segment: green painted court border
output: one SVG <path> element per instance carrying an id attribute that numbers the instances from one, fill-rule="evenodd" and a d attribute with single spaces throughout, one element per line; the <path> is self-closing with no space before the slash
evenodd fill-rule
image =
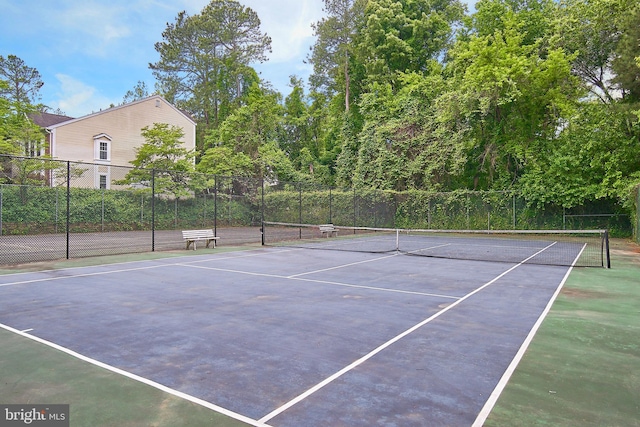
<path id="1" fill-rule="evenodd" d="M 484 426 L 640 426 L 640 320 L 640 247 L 633 242 L 614 239 L 612 243 L 612 269 L 574 269 L 549 313 L 486 421 Z"/>

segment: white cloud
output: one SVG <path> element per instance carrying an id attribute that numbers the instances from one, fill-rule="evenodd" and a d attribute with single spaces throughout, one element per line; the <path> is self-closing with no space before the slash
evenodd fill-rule
<path id="1" fill-rule="evenodd" d="M 243 5 L 250 8 L 257 13 L 261 23 L 261 30 L 269 35 L 272 39 L 272 52 L 269 56 L 269 63 L 278 63 L 287 62 L 299 58 L 304 58 L 308 48 L 312 42 L 313 34 L 311 24 L 318 21 L 324 15 L 322 10 L 323 0 L 237 0 Z M 210 1 L 204 0 L 184 0 L 185 8 L 190 15 L 199 14 Z"/>
<path id="2" fill-rule="evenodd" d="M 109 99 L 99 93 L 97 89 L 65 74 L 57 74 L 55 76 L 59 83 L 61 92 L 57 94 L 58 101 L 50 106 L 55 109 L 58 108 L 71 117 L 81 117 L 108 107 L 112 104 L 116 104 L 118 102 Z"/>
<path id="3" fill-rule="evenodd" d="M 323 16 L 321 0 L 280 0 L 267 2 L 259 0 L 245 0 L 244 4 L 254 10 L 260 18 L 262 30 L 266 32 L 272 39 L 272 53 L 269 58 L 270 62 L 277 63 L 286 62 L 305 57 L 309 46 L 313 41 L 313 31 L 310 24 L 318 21 Z"/>

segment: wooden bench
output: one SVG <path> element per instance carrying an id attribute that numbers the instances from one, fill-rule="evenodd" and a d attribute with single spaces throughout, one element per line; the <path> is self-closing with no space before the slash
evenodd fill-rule
<path id="1" fill-rule="evenodd" d="M 328 237 L 330 237 L 333 233 L 337 238 L 338 231 L 337 227 L 336 229 L 333 224 L 321 224 L 323 225 L 319 225 L 319 229 L 322 235 Z"/>
<path id="2" fill-rule="evenodd" d="M 186 249 L 188 250 L 191 244 L 193 244 L 193 250 L 196 250 L 196 241 L 206 241 L 206 247 L 208 248 L 210 243 L 213 242 L 213 247 L 216 248 L 216 240 L 220 238 L 214 235 L 213 230 L 209 229 L 204 229 L 202 230 L 186 230 L 182 231 L 182 235 L 186 242 Z"/>

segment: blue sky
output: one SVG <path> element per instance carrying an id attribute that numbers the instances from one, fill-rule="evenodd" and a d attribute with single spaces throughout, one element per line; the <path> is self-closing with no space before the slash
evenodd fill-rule
<path id="1" fill-rule="evenodd" d="M 199 13 L 210 0 L 0 0 L 0 56 L 15 55 L 39 71 L 45 84 L 41 90 L 41 102 L 53 109 L 59 109 L 73 117 L 80 117 L 121 103 L 126 92 L 143 80 L 153 92 L 155 81 L 147 64 L 159 61 L 159 57 L 154 48 L 154 43 L 162 41 L 162 32 L 169 23 L 173 23 L 178 13 L 184 9 L 190 16 Z M 268 81 L 285 96 L 289 94 L 289 75 L 297 75 L 306 81 L 312 69 L 303 62 L 314 40 L 311 24 L 322 18 L 322 0 L 238 0 L 244 5 L 254 10 L 261 20 L 261 27 L 272 39 L 272 51 L 266 64 L 252 64 L 264 80 Z"/>
<path id="2" fill-rule="evenodd" d="M 160 59 L 153 45 L 162 40 L 162 33 L 168 22 L 173 23 L 178 13 L 185 9 L 190 16 L 199 13 L 210 0 L 0 0 L 0 56 L 15 55 L 39 71 L 45 84 L 41 90 L 41 102 L 53 109 L 60 109 L 72 117 L 78 117 L 107 108 L 112 104 L 120 104 L 126 92 L 134 88 L 138 81 L 143 81 L 153 91 L 155 80 L 147 65 Z M 240 0 L 242 4 L 256 11 L 262 23 L 261 27 L 272 39 L 272 51 L 268 62 L 254 65 L 263 79 L 271 82 L 274 87 L 286 96 L 290 91 L 288 84 L 290 75 L 294 74 L 306 80 L 311 70 L 303 61 L 314 39 L 310 25 L 323 17 L 322 0 Z"/>

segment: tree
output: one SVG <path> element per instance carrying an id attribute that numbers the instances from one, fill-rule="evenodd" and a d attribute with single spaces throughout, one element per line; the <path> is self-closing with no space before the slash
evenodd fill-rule
<path id="1" fill-rule="evenodd" d="M 155 44 L 155 49 L 160 55 L 160 61 L 149 65 L 157 79 L 159 92 L 166 96 L 168 100 L 187 110 L 207 129 L 217 127 L 225 117 L 220 114 L 225 105 L 229 108 L 256 79 L 256 74 L 248 65 L 254 61 L 266 61 L 266 52 L 270 51 L 271 39 L 260 31 L 260 20 L 254 11 L 233 0 L 212 0 L 198 15 L 190 16 L 183 11 L 178 14 L 175 23 L 169 24 L 162 34 L 164 41 Z"/>
<path id="2" fill-rule="evenodd" d="M 454 25 L 462 19 L 465 8 L 458 0 L 429 1 L 425 0 L 369 0 L 365 10 L 365 21 L 358 39 L 358 52 L 361 62 L 365 64 L 367 82 L 390 83 L 394 85 L 396 73 L 407 73 L 411 72 L 428 73 L 431 62 L 442 57 L 452 40 Z"/>
<path id="3" fill-rule="evenodd" d="M 640 102 L 640 65 L 636 62 L 636 58 L 640 57 L 640 6 L 636 6 L 632 11 L 630 11 L 623 22 L 622 29 L 623 33 L 616 49 L 616 56 L 611 64 L 616 74 L 614 80 L 624 92 L 625 97 L 634 102 Z"/>
<path id="4" fill-rule="evenodd" d="M 149 92 L 146 83 L 143 81 L 138 81 L 134 88 L 128 91 L 124 96 L 123 100 L 123 104 L 129 103 L 149 97 Z"/>
<path id="5" fill-rule="evenodd" d="M 345 111 L 350 111 L 352 77 L 353 61 L 353 52 L 355 44 L 355 38 L 363 17 L 366 1 L 358 0 L 324 0 L 324 10 L 327 16 L 311 26 L 317 39 L 307 60 L 314 66 L 314 72 L 311 78 L 311 85 L 314 90 L 323 90 L 331 94 L 338 91 L 343 93 Z"/>
<path id="6" fill-rule="evenodd" d="M 302 81 L 294 76 L 290 76 L 291 93 L 285 98 L 283 116 L 283 134 L 280 141 L 280 147 L 286 152 L 293 164 L 300 168 L 300 155 L 302 150 L 312 139 L 310 117 L 307 104 L 306 103 Z"/>
<path id="7" fill-rule="evenodd" d="M 228 176 L 240 176 L 244 177 L 253 176 L 254 172 L 254 164 L 251 158 L 242 152 L 237 152 L 228 146 L 216 146 L 208 149 L 202 157 L 196 167 L 198 171 L 209 175 Z"/>
<path id="8" fill-rule="evenodd" d="M 184 133 L 180 127 L 163 123 L 156 123 L 151 127 L 147 126 L 141 129 L 141 134 L 145 139 L 145 143 L 136 149 L 136 158 L 130 162 L 135 166 L 118 184 L 135 184 L 149 187 L 154 183 L 156 192 L 161 193 L 169 193 L 176 197 L 184 196 L 189 194 L 189 187 L 190 173 L 195 170 L 194 161 L 196 154 L 195 150 L 189 150 L 184 147 L 182 140 Z"/>
<path id="9" fill-rule="evenodd" d="M 0 80 L 6 81 L 8 85 L 0 89 L 0 96 L 7 99 L 21 112 L 26 111 L 20 107 L 35 104 L 39 99 L 39 90 L 44 84 L 38 71 L 34 68 L 27 66 L 23 60 L 14 55 L 9 55 L 5 58 L 0 55 Z"/>
<path id="10" fill-rule="evenodd" d="M 450 53 L 452 59 L 448 71 L 454 78 L 450 79 L 451 89 L 443 116 L 464 127 L 469 162 L 467 168 L 469 186 L 482 189 L 495 188 L 503 189 L 514 185 L 529 163 L 537 156 L 546 154 L 546 145 L 552 142 L 565 117 L 572 112 L 573 106 L 580 96 L 579 83 L 571 74 L 571 58 L 561 49 L 547 50 L 540 39 L 528 45 L 530 39 L 522 30 L 521 12 L 509 11 L 502 20 L 503 28 L 485 36 L 473 35 L 466 41 L 458 43 Z"/>
<path id="11" fill-rule="evenodd" d="M 572 63 L 572 72 L 581 78 L 593 96 L 605 103 L 610 103 L 614 102 L 615 85 L 612 80 L 612 62 L 615 56 L 615 51 L 621 36 L 621 22 L 631 9 L 629 0 L 562 0 L 556 16 L 556 33 L 555 44 L 569 53 L 576 53 L 577 57 Z"/>
<path id="12" fill-rule="evenodd" d="M 282 107 L 279 103 L 280 95 L 274 91 L 261 87 L 255 82 L 249 89 L 245 105 L 237 109 L 224 120 L 217 129 L 211 130 L 205 137 L 205 147 L 230 146 L 234 151 L 243 153 L 253 160 L 257 159 L 259 147 L 269 142 L 278 140 L 278 134 L 281 130 L 282 112 Z"/>
<path id="13" fill-rule="evenodd" d="M 455 176 L 461 172 L 465 163 L 466 155 L 461 134 L 454 131 L 441 117 L 437 100 L 441 97 L 446 85 L 442 75 L 437 73 L 425 78 L 416 72 L 397 76 L 403 88 L 395 93 L 389 83 L 375 86 L 376 90 L 363 95 L 362 106 L 365 123 L 363 130 L 359 136 L 360 142 L 354 180 L 355 185 L 374 188 L 400 191 L 416 189 L 438 191 L 449 188 Z"/>
<path id="14" fill-rule="evenodd" d="M 29 114 L 35 112 L 37 107 L 32 104 L 39 98 L 39 91 L 43 84 L 39 72 L 34 68 L 27 66 L 23 60 L 14 55 L 9 55 L 5 58 L 0 55 L 0 154 L 8 154 L 22 156 L 40 155 L 44 148 L 44 136 L 38 127 L 28 118 Z"/>
<path id="15" fill-rule="evenodd" d="M 593 102 L 583 104 L 580 109 L 571 117 L 555 143 L 549 146 L 543 156 L 539 156 L 534 163 L 522 177 L 520 183 L 524 196 L 531 202 L 539 205 L 556 204 L 569 208 L 600 199 L 624 200 L 628 198 L 630 193 L 629 189 L 640 180 L 640 124 L 637 117 L 631 117 L 627 109 L 620 106 L 613 108 L 605 104 Z"/>

